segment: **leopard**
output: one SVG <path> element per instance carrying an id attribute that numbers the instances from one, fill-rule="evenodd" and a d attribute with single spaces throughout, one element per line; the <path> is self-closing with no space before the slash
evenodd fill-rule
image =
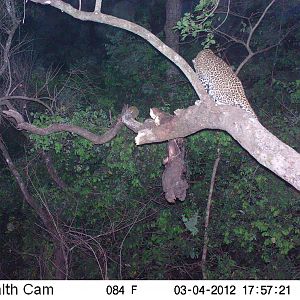
<path id="1" fill-rule="evenodd" d="M 257 119 L 257 117 L 249 102 L 247 98 L 242 84 L 240 80 L 229 65 L 226 62 L 216 55 L 215 55 L 213 51 L 209 49 L 201 50 L 193 61 L 194 66 L 197 75 L 204 87 L 207 92 L 216 103 L 218 105 L 228 105 L 237 106 L 241 108 L 251 114 L 251 116 Z"/>

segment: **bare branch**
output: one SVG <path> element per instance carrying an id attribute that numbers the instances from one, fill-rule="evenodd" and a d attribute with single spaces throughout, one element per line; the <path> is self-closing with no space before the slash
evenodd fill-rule
<path id="1" fill-rule="evenodd" d="M 32 133 L 44 136 L 44 135 L 48 135 L 53 133 L 64 132 L 69 132 L 83 137 L 91 142 L 96 145 L 105 143 L 109 141 L 115 137 L 118 132 L 119 132 L 123 125 L 120 117 L 113 127 L 109 129 L 106 133 L 100 136 L 89 131 L 85 129 L 74 125 L 66 124 L 53 124 L 48 127 L 44 128 L 39 128 L 29 123 L 25 122 L 23 116 L 15 110 L 4 110 L 3 114 L 14 119 L 17 123 L 17 129 L 21 130 L 25 130 Z"/>
<path id="2" fill-rule="evenodd" d="M 61 10 L 77 19 L 84 21 L 91 21 L 106 24 L 129 31 L 143 38 L 180 68 L 192 85 L 200 99 L 195 106 L 191 106 L 185 110 L 177 110 L 176 115 L 168 123 L 140 130 L 140 122 L 136 122 L 133 126 L 134 130 L 138 130 L 138 134 L 135 140 L 137 145 L 164 141 L 187 136 L 203 129 L 220 129 L 226 131 L 235 139 L 260 163 L 288 182 L 300 191 L 300 155 L 294 150 L 279 140 L 261 125 L 258 120 L 251 118 L 248 113 L 237 107 L 231 106 L 216 106 L 204 89 L 196 73 L 182 57 L 146 29 L 134 23 L 108 15 L 102 13 L 86 12 L 79 11 L 70 5 L 60 0 L 30 0 L 33 2 L 43 4 L 49 4 L 54 7 Z M 69 128 L 64 127 L 59 129 L 72 131 L 75 127 Z M 51 132 L 57 132 L 51 127 L 47 134 Z M 45 133 L 43 129 L 39 129 L 35 132 Z M 88 137 L 90 133 L 85 131 L 84 135 Z M 76 131 L 82 133 L 81 129 Z"/>
<path id="3" fill-rule="evenodd" d="M 215 32 L 225 37 L 229 40 L 231 40 L 237 43 L 242 45 L 247 48 L 247 46 L 246 42 L 245 42 L 242 40 L 228 34 L 220 30 L 215 30 Z"/>
<path id="4" fill-rule="evenodd" d="M 77 19 L 84 21 L 91 21 L 105 24 L 109 25 L 126 30 L 135 34 L 141 37 L 147 41 L 156 49 L 160 52 L 175 64 L 181 70 L 191 83 L 197 94 L 200 99 L 205 99 L 209 100 L 209 97 L 206 92 L 194 70 L 192 68 L 181 56 L 172 49 L 163 43 L 162 41 L 149 31 L 143 27 L 136 24 L 132 22 L 109 15 L 102 13 L 95 14 L 94 12 L 88 12 L 80 11 L 68 4 L 60 0 L 31 0 L 32 2 L 39 3 L 45 5 L 50 5 L 64 12 Z"/>
<path id="5" fill-rule="evenodd" d="M 213 31 L 214 31 L 221 27 L 226 21 L 230 12 L 230 10 L 231 0 L 228 0 L 227 7 L 227 9 L 225 17 L 222 21 Z M 217 5 L 214 10 L 214 13 L 218 7 L 219 3 L 219 0 L 217 4 Z"/>
<path id="6" fill-rule="evenodd" d="M 26 186 L 19 172 L 13 162 L 6 148 L 1 136 L 0 137 L 0 150 L 7 164 L 10 171 L 14 177 L 18 185 L 27 204 L 29 204 L 42 221 L 47 231 L 50 235 L 55 246 L 54 256 L 56 271 L 56 279 L 65 279 L 67 272 L 67 259 L 64 254 L 65 246 L 63 234 L 58 226 L 49 210 L 45 207 L 41 206 L 31 195 Z"/>
<path id="7" fill-rule="evenodd" d="M 259 53 L 260 52 L 253 53 L 251 49 L 250 48 L 248 49 L 247 47 L 248 53 L 248 54 L 240 64 L 236 70 L 235 69 L 235 74 L 238 75 L 241 70 L 248 61 L 255 55 Z M 267 51 L 266 49 L 265 51 Z"/>
<path id="8" fill-rule="evenodd" d="M 28 97 L 24 96 L 7 96 L 5 97 L 0 97 L 0 105 L 2 105 L 2 103 L 6 103 L 8 101 L 14 100 L 18 100 L 34 102 L 38 103 L 42 105 L 48 109 L 51 114 L 54 114 L 51 108 L 45 103 L 39 99 L 35 98 Z"/>
<path id="9" fill-rule="evenodd" d="M 250 42 L 254 33 L 258 27 L 265 16 L 267 12 L 270 8 L 275 2 L 277 0 L 272 0 L 269 4 L 265 9 L 264 11 L 257 22 L 256 23 L 251 30 L 248 37 L 247 42 L 248 47 L 250 47 Z"/>
<path id="10" fill-rule="evenodd" d="M 278 46 L 289 34 L 297 28 L 299 27 L 299 24 L 295 24 L 297 25 L 292 26 L 279 40 L 277 43 L 270 46 L 266 47 L 262 49 L 256 50 L 254 53 L 249 46 L 246 46 L 247 51 L 248 49 L 248 54 L 238 67 L 235 72 L 236 75 L 240 72 L 244 65 L 252 58 L 258 54 L 269 51 L 271 49 Z"/>
<path id="11" fill-rule="evenodd" d="M 135 225 L 136 225 L 139 218 L 142 213 L 147 207 L 151 200 L 149 201 L 143 205 L 139 212 L 136 215 L 132 224 L 129 228 L 127 232 L 124 236 L 120 245 L 119 256 L 119 279 L 122 280 L 122 252 L 124 243 L 128 236 L 131 231 Z"/>
<path id="12" fill-rule="evenodd" d="M 59 177 L 57 172 L 56 169 L 55 169 L 50 155 L 44 151 L 41 151 L 41 154 L 45 163 L 47 170 L 49 174 L 58 187 L 63 190 L 67 188 L 67 186 L 65 182 Z"/>
<path id="13" fill-rule="evenodd" d="M 217 152 L 217 157 L 214 163 L 212 175 L 211 180 L 209 193 L 206 210 L 205 220 L 204 243 L 202 254 L 201 264 L 203 279 L 207 279 L 206 264 L 206 259 L 207 255 L 209 238 L 208 234 L 208 230 L 212 200 L 212 196 L 215 182 L 216 174 L 218 166 L 220 159 L 220 149 L 218 149 Z"/>
<path id="14" fill-rule="evenodd" d="M 276 0 L 272 0 L 264 10 L 263 12 L 257 21 L 254 25 L 252 25 L 249 17 L 245 17 L 231 12 L 229 13 L 240 18 L 245 19 L 247 20 L 250 28 L 250 31 L 247 38 L 246 42 L 243 40 L 231 35 L 224 32 L 218 29 L 218 30 L 215 29 L 214 31 L 219 34 L 226 38 L 226 39 L 242 45 L 246 48 L 248 54 L 240 64 L 237 69 L 236 68 L 235 74 L 239 74 L 239 73 L 246 63 L 254 56 L 260 53 L 265 52 L 279 45 L 282 41 L 296 26 L 292 26 L 294 27 L 286 33 L 283 37 L 281 37 L 279 41 L 273 45 L 254 51 L 251 46 L 251 41 L 253 37 L 253 35 L 259 26 L 269 10 Z M 221 12 L 219 13 L 223 13 L 225 12 Z M 219 28 L 220 26 L 216 27 Z"/>
<path id="15" fill-rule="evenodd" d="M 102 4 L 102 0 L 96 0 L 95 5 L 94 13 L 96 14 L 101 13 Z"/>
<path id="16" fill-rule="evenodd" d="M 217 105 L 212 101 L 207 101 L 198 103 L 186 109 L 182 109 L 175 111 L 175 115 L 169 122 L 152 128 L 139 131 L 135 139 L 137 145 L 160 142 L 170 140 L 176 138 L 188 136 L 196 132 L 206 129 L 217 129 L 226 131 L 246 150 L 261 164 L 295 187 L 296 189 L 300 190 L 300 154 L 290 147 L 282 142 L 266 129 L 260 123 L 257 119 L 251 117 L 248 113 L 237 107 L 222 105 Z"/>
<path id="17" fill-rule="evenodd" d="M 26 202 L 36 211 L 43 221 L 47 222 L 46 221 L 47 217 L 45 220 L 44 212 L 41 209 L 41 208 L 32 197 L 27 189 L 25 184 L 20 174 L 14 164 L 9 154 L 3 141 L 1 135 L 0 137 L 0 149 L 5 160 L 9 168 L 9 169 L 16 180 L 18 184 Z"/>

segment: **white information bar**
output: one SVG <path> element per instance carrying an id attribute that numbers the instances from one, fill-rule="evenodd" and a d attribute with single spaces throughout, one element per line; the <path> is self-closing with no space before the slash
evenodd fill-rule
<path id="1" fill-rule="evenodd" d="M 148 280 L 119 280 L 104 281 L 88 280 L 69 280 L 65 281 L 43 280 L 0 280 L 0 299 L 29 299 L 32 297 L 36 299 L 40 298 L 55 299 L 80 299 L 84 300 L 101 299 L 137 299 L 142 300 L 146 299 L 159 300 L 159 298 L 166 299 L 249 299 L 300 299 L 300 281 L 260 280 L 249 280 L 241 281 L 233 280 L 229 281 L 223 280 L 218 281 L 214 280 L 199 281 L 195 280 L 178 281 Z"/>

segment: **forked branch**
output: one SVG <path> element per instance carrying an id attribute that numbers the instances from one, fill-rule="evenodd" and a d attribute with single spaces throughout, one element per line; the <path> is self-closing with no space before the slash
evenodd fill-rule
<path id="1" fill-rule="evenodd" d="M 85 129 L 74 125 L 66 124 L 53 124 L 47 127 L 43 128 L 36 127 L 36 126 L 26 122 L 21 114 L 14 110 L 4 110 L 3 114 L 15 120 L 17 124 L 17 129 L 21 130 L 25 130 L 32 133 L 44 136 L 54 133 L 63 132 L 67 132 L 79 135 L 96 145 L 103 144 L 109 141 L 115 137 L 118 132 L 119 132 L 123 125 L 121 118 L 119 118 L 115 124 L 104 134 L 100 136 L 89 131 Z"/>
<path id="2" fill-rule="evenodd" d="M 106 24 L 127 30 L 143 38 L 180 68 L 192 85 L 202 102 L 197 101 L 197 105 L 191 106 L 183 110 L 177 111 L 175 116 L 165 124 L 148 128 L 146 125 L 140 126 L 140 123 L 131 120 L 132 129 L 139 131 L 136 140 L 136 145 L 165 141 L 187 136 L 204 129 L 217 129 L 226 131 L 236 140 L 260 163 L 269 169 L 300 191 L 300 155 L 293 149 L 279 140 L 265 128 L 256 120 L 250 117 L 248 113 L 241 110 L 240 108 L 231 106 L 216 106 L 204 89 L 195 72 L 187 62 L 178 54 L 145 28 L 131 22 L 102 13 L 88 12 L 81 11 L 60 0 L 30 0 L 33 2 L 43 4 L 48 4 L 64 12 L 77 19 L 84 21 L 91 21 Z M 33 130 L 39 134 L 55 132 L 64 130 L 77 133 L 87 138 L 91 137 L 89 132 L 83 129 L 70 127 L 72 125 L 64 125 L 64 127 L 48 127 L 47 132 L 43 129 L 29 127 L 24 123 L 18 125 L 20 129 Z M 97 143 L 99 136 L 92 136 Z M 106 140 L 101 138 L 100 143 Z M 127 119 L 126 126 L 130 123 Z M 253 26 L 254 30 L 259 26 Z"/>
<path id="3" fill-rule="evenodd" d="M 229 34 L 220 30 L 219 27 L 215 30 L 218 34 L 222 36 L 228 40 L 240 44 L 245 47 L 248 53 L 247 55 L 240 64 L 234 73 L 238 74 L 248 61 L 256 55 L 270 50 L 271 49 L 279 45 L 287 36 L 292 31 L 297 27 L 295 26 L 294 26 L 275 43 L 272 45 L 259 49 L 254 50 L 251 44 L 253 36 L 257 29 L 259 27 L 266 15 L 269 10 L 276 1 L 277 0 L 272 0 L 266 7 L 257 21 L 253 26 L 249 17 L 242 16 L 232 13 L 234 15 L 240 18 L 247 20 L 249 25 L 249 32 L 246 41 L 242 39 L 235 36 Z"/>
<path id="4" fill-rule="evenodd" d="M 165 56 L 175 64 L 181 70 L 191 83 L 197 94 L 199 98 L 205 100 L 209 101 L 209 97 L 206 92 L 204 88 L 198 79 L 198 77 L 195 72 L 189 64 L 177 53 L 173 49 L 169 47 L 165 44 L 157 37 L 152 33 L 143 27 L 136 24 L 132 22 L 99 12 L 98 13 L 81 11 L 66 3 L 61 0 L 30 0 L 33 2 L 45 5 L 49 5 L 58 9 L 64 12 L 77 19 L 84 21 L 92 21 L 98 23 L 106 24 L 115 27 L 123 29 L 133 33 L 139 36 L 144 39 Z"/>

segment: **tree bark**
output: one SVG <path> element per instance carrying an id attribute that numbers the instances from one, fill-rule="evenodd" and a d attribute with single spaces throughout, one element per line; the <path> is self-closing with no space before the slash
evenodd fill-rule
<path id="1" fill-rule="evenodd" d="M 168 123 L 148 129 L 144 129 L 140 131 L 135 139 L 137 145 L 160 142 L 180 137 L 184 137 L 205 129 L 217 129 L 226 131 L 246 150 L 261 164 L 295 187 L 296 189 L 300 190 L 300 155 L 293 149 L 281 141 L 266 129 L 257 119 L 249 117 L 249 113 L 245 112 L 241 109 L 233 106 L 217 105 L 212 101 L 209 101 L 189 107 L 190 108 L 175 111 L 176 115 Z"/>
<path id="2" fill-rule="evenodd" d="M 41 151 L 41 154 L 45 163 L 47 170 L 52 179 L 57 185 L 59 188 L 63 190 L 67 188 L 67 186 L 63 180 L 59 177 L 56 169 L 55 169 L 50 155 L 44 151 Z"/>
<path id="3" fill-rule="evenodd" d="M 220 149 L 218 149 L 217 152 L 217 157 L 214 163 L 211 180 L 209 194 L 207 204 L 205 217 L 204 232 L 204 244 L 202 254 L 201 263 L 202 273 L 203 279 L 208 279 L 207 277 L 206 260 L 207 256 L 209 239 L 208 232 L 208 228 L 210 219 L 210 215 L 212 203 L 212 196 L 216 179 L 216 175 L 218 166 L 220 159 Z"/>
<path id="4" fill-rule="evenodd" d="M 58 280 L 63 280 L 67 279 L 67 268 L 68 270 L 67 258 L 66 251 L 65 253 L 66 248 L 63 242 L 59 240 L 54 242 L 54 257 L 55 275 L 55 279 Z"/>
<path id="5" fill-rule="evenodd" d="M 188 108 L 184 110 L 177 111 L 177 115 L 168 123 L 148 129 L 140 130 L 135 140 L 137 145 L 148 143 L 158 142 L 187 136 L 203 129 L 218 129 L 227 131 L 235 139 L 260 163 L 291 184 L 300 191 L 300 155 L 290 147 L 282 142 L 278 139 L 259 123 L 259 121 L 249 117 L 248 113 L 244 112 L 239 108 L 231 106 L 216 106 L 214 102 L 209 97 L 195 72 L 191 67 L 181 56 L 146 29 L 134 23 L 101 13 L 101 11 L 87 12 L 79 11 L 70 5 L 60 0 L 30 0 L 33 2 L 52 6 L 82 21 L 92 21 L 105 24 L 124 29 L 137 35 L 143 38 L 180 68 L 180 69 L 191 83 L 201 102 L 197 101 L 197 105 Z"/>
<path id="6" fill-rule="evenodd" d="M 167 0 L 166 5 L 166 22 L 164 27 L 165 35 L 165 43 L 171 48 L 178 53 L 179 53 L 180 48 L 179 41 L 180 36 L 178 31 L 175 31 L 174 28 L 181 17 L 182 5 L 182 0 Z M 167 75 L 169 83 L 171 81 L 173 77 L 178 76 L 179 72 L 179 71 L 172 63 L 172 65 L 167 71 Z"/>
<path id="7" fill-rule="evenodd" d="M 149 31 L 143 27 L 132 22 L 109 15 L 105 14 L 100 11 L 90 12 L 79 11 L 70 5 L 60 0 L 30 0 L 31 2 L 38 3 L 44 5 L 49 5 L 56 8 L 69 15 L 77 19 L 84 21 L 92 21 L 98 23 L 106 24 L 114 27 L 123 29 L 133 33 L 139 36 L 144 39 L 156 49 L 160 52 L 178 67 L 188 79 L 192 85 L 199 98 L 204 100 L 205 99 L 209 100 L 210 99 L 193 68 L 177 53 L 173 49 L 169 47 L 165 44 L 157 37 Z"/>

